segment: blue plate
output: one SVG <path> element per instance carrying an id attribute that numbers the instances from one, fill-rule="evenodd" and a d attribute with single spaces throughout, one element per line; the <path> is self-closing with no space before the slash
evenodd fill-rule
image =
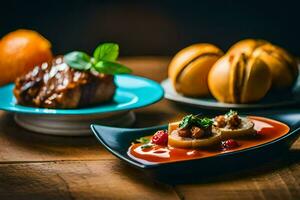
<path id="1" fill-rule="evenodd" d="M 30 107 L 19 105 L 16 102 L 13 92 L 14 84 L 10 84 L 2 87 L 0 87 L 0 110 L 18 113 L 39 114 L 45 114 L 68 115 L 76 115 L 97 114 L 115 112 L 119 111 L 130 110 L 142 107 L 152 104 L 158 101 L 162 98 L 164 94 L 163 90 L 159 84 L 151 80 L 144 78 L 136 76 L 130 75 L 115 75 L 115 81 L 117 88 L 115 95 L 111 103 L 101 104 L 91 107 L 76 109 L 51 109 Z"/>

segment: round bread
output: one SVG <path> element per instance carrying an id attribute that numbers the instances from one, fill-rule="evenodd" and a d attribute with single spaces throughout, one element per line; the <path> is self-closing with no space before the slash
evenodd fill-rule
<path id="1" fill-rule="evenodd" d="M 284 90 L 290 90 L 294 84 L 298 76 L 298 68 L 296 59 L 284 49 L 264 40 L 254 39 L 247 39 L 238 42 L 229 49 L 227 54 L 233 55 L 243 53 L 248 56 L 250 56 L 255 53 L 259 56 L 262 61 L 266 63 L 269 68 L 271 72 L 272 78 L 272 89 L 283 91 Z"/>
<path id="2" fill-rule="evenodd" d="M 185 48 L 178 52 L 172 60 L 169 66 L 168 73 L 174 87 L 177 92 L 187 96 L 205 96 L 209 94 L 209 91 L 207 83 L 207 77 L 210 70 L 212 66 L 223 54 L 222 50 L 215 46 L 211 44 L 203 43 L 195 44 Z"/>
<path id="3" fill-rule="evenodd" d="M 293 86 L 298 76 L 298 67 L 296 59 L 285 50 L 277 46 L 270 44 L 265 44 L 254 50 L 259 52 L 257 53 L 260 54 L 260 58 L 265 62 L 271 71 L 272 77 L 272 88 L 276 90 L 290 90 Z"/>
<path id="4" fill-rule="evenodd" d="M 188 148 L 193 149 L 200 148 L 209 147 L 218 143 L 221 141 L 221 133 L 217 130 L 214 131 L 210 137 L 199 139 L 188 138 L 179 136 L 177 130 L 173 130 L 169 135 L 168 140 L 168 144 L 173 147 L 178 148 Z"/>
<path id="5" fill-rule="evenodd" d="M 271 85 L 272 76 L 270 70 L 266 64 L 260 59 L 256 53 L 247 55 L 240 52 L 232 54 L 226 54 L 215 63 L 209 73 L 208 78 L 208 82 L 209 88 L 213 96 L 219 101 L 227 103 L 248 103 L 257 101 L 264 97 L 268 91 Z"/>
<path id="6" fill-rule="evenodd" d="M 269 44 L 270 43 L 264 40 L 258 39 L 245 39 L 235 43 L 232 47 L 231 45 L 230 49 L 226 52 L 230 54 L 242 53 L 247 54 L 245 55 L 250 56 L 255 49 L 265 44 Z"/>
<path id="7" fill-rule="evenodd" d="M 250 120 L 248 118 L 242 117 L 241 118 L 241 125 L 236 129 L 231 129 L 227 127 L 222 128 L 214 127 L 213 127 L 212 131 L 217 133 L 221 133 L 221 139 L 224 140 L 236 138 L 252 135 L 255 133 L 254 127 L 254 123 Z"/>

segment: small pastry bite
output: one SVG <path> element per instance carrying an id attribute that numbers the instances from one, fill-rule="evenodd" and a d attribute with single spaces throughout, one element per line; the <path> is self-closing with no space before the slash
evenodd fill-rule
<path id="1" fill-rule="evenodd" d="M 172 83 L 174 88 L 177 92 L 187 96 L 205 96 L 209 95 L 209 91 L 207 83 L 207 77 L 210 70 L 213 64 L 223 55 L 223 51 L 217 47 L 211 44 L 203 43 L 195 44 L 185 48 L 178 52 L 172 60 L 169 66 L 168 73 L 170 79 Z"/>
<path id="2" fill-rule="evenodd" d="M 252 135 L 256 133 L 254 129 L 254 124 L 252 121 L 245 117 L 240 117 L 236 111 L 234 111 L 230 110 L 229 112 L 224 115 L 220 115 L 215 117 L 214 119 L 212 131 L 215 132 L 220 132 L 221 134 L 221 139 L 224 140 L 246 136 Z"/>
<path id="3" fill-rule="evenodd" d="M 217 130 L 213 132 L 212 127 L 213 121 L 208 118 L 201 118 L 195 115 L 189 115 L 185 117 L 184 116 L 183 121 L 169 124 L 168 134 L 169 132 L 168 144 L 173 147 L 180 148 L 192 148 L 192 149 L 212 146 L 220 142 L 220 132 Z"/>
<path id="4" fill-rule="evenodd" d="M 296 59 L 284 49 L 268 42 L 263 40 L 255 39 L 247 39 L 236 43 L 228 50 L 228 54 L 232 55 L 240 53 L 243 53 L 249 56 L 255 52 L 259 57 L 269 68 L 271 72 L 272 78 L 272 89 L 284 91 L 282 90 L 289 90 L 294 84 L 298 76 L 298 68 Z"/>
<path id="5" fill-rule="evenodd" d="M 228 103 L 248 103 L 257 101 L 264 97 L 268 91 L 271 85 L 272 77 L 270 70 L 257 53 L 248 54 L 240 53 L 233 54 L 226 54 L 215 63 L 209 73 L 208 78 L 208 83 L 210 90 L 212 94 L 218 101 Z"/>

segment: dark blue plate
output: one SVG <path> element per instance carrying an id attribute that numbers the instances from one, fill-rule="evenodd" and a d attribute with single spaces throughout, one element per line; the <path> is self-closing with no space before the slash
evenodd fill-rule
<path id="1" fill-rule="evenodd" d="M 167 129 L 167 125 L 163 126 L 144 128 L 132 129 L 108 127 L 96 125 L 90 125 L 93 132 L 102 145 L 110 152 L 117 157 L 133 166 L 153 175 L 159 177 L 169 178 L 175 176 L 191 176 L 195 177 L 195 175 L 204 174 L 217 173 L 240 168 L 258 165 L 262 162 L 275 158 L 278 158 L 282 153 L 286 152 L 298 137 L 300 129 L 300 111 L 289 109 L 291 110 L 271 111 L 260 113 L 251 113 L 251 115 L 261 116 L 280 121 L 286 124 L 290 127 L 290 132 L 283 136 L 271 142 L 241 150 L 220 154 L 216 156 L 192 160 L 172 162 L 173 163 L 148 163 L 141 161 L 137 161 L 128 156 L 127 152 L 131 142 L 140 137 L 153 134 L 156 131 L 160 129 Z"/>

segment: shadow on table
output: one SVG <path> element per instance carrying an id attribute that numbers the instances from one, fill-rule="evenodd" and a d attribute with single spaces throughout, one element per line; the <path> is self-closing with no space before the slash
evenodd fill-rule
<path id="1" fill-rule="evenodd" d="M 97 153 L 101 147 L 96 140 L 92 137 L 73 137 L 53 136 L 38 134 L 24 129 L 20 127 L 13 121 L 13 114 L 3 113 L 1 117 L 2 119 L 0 123 L 0 145 L 6 146 L 4 147 L 9 150 L 10 148 L 18 152 L 22 151 L 24 153 L 29 152 L 62 157 L 64 155 L 72 156 L 76 156 L 84 154 L 84 152 L 94 152 L 93 155 Z"/>

